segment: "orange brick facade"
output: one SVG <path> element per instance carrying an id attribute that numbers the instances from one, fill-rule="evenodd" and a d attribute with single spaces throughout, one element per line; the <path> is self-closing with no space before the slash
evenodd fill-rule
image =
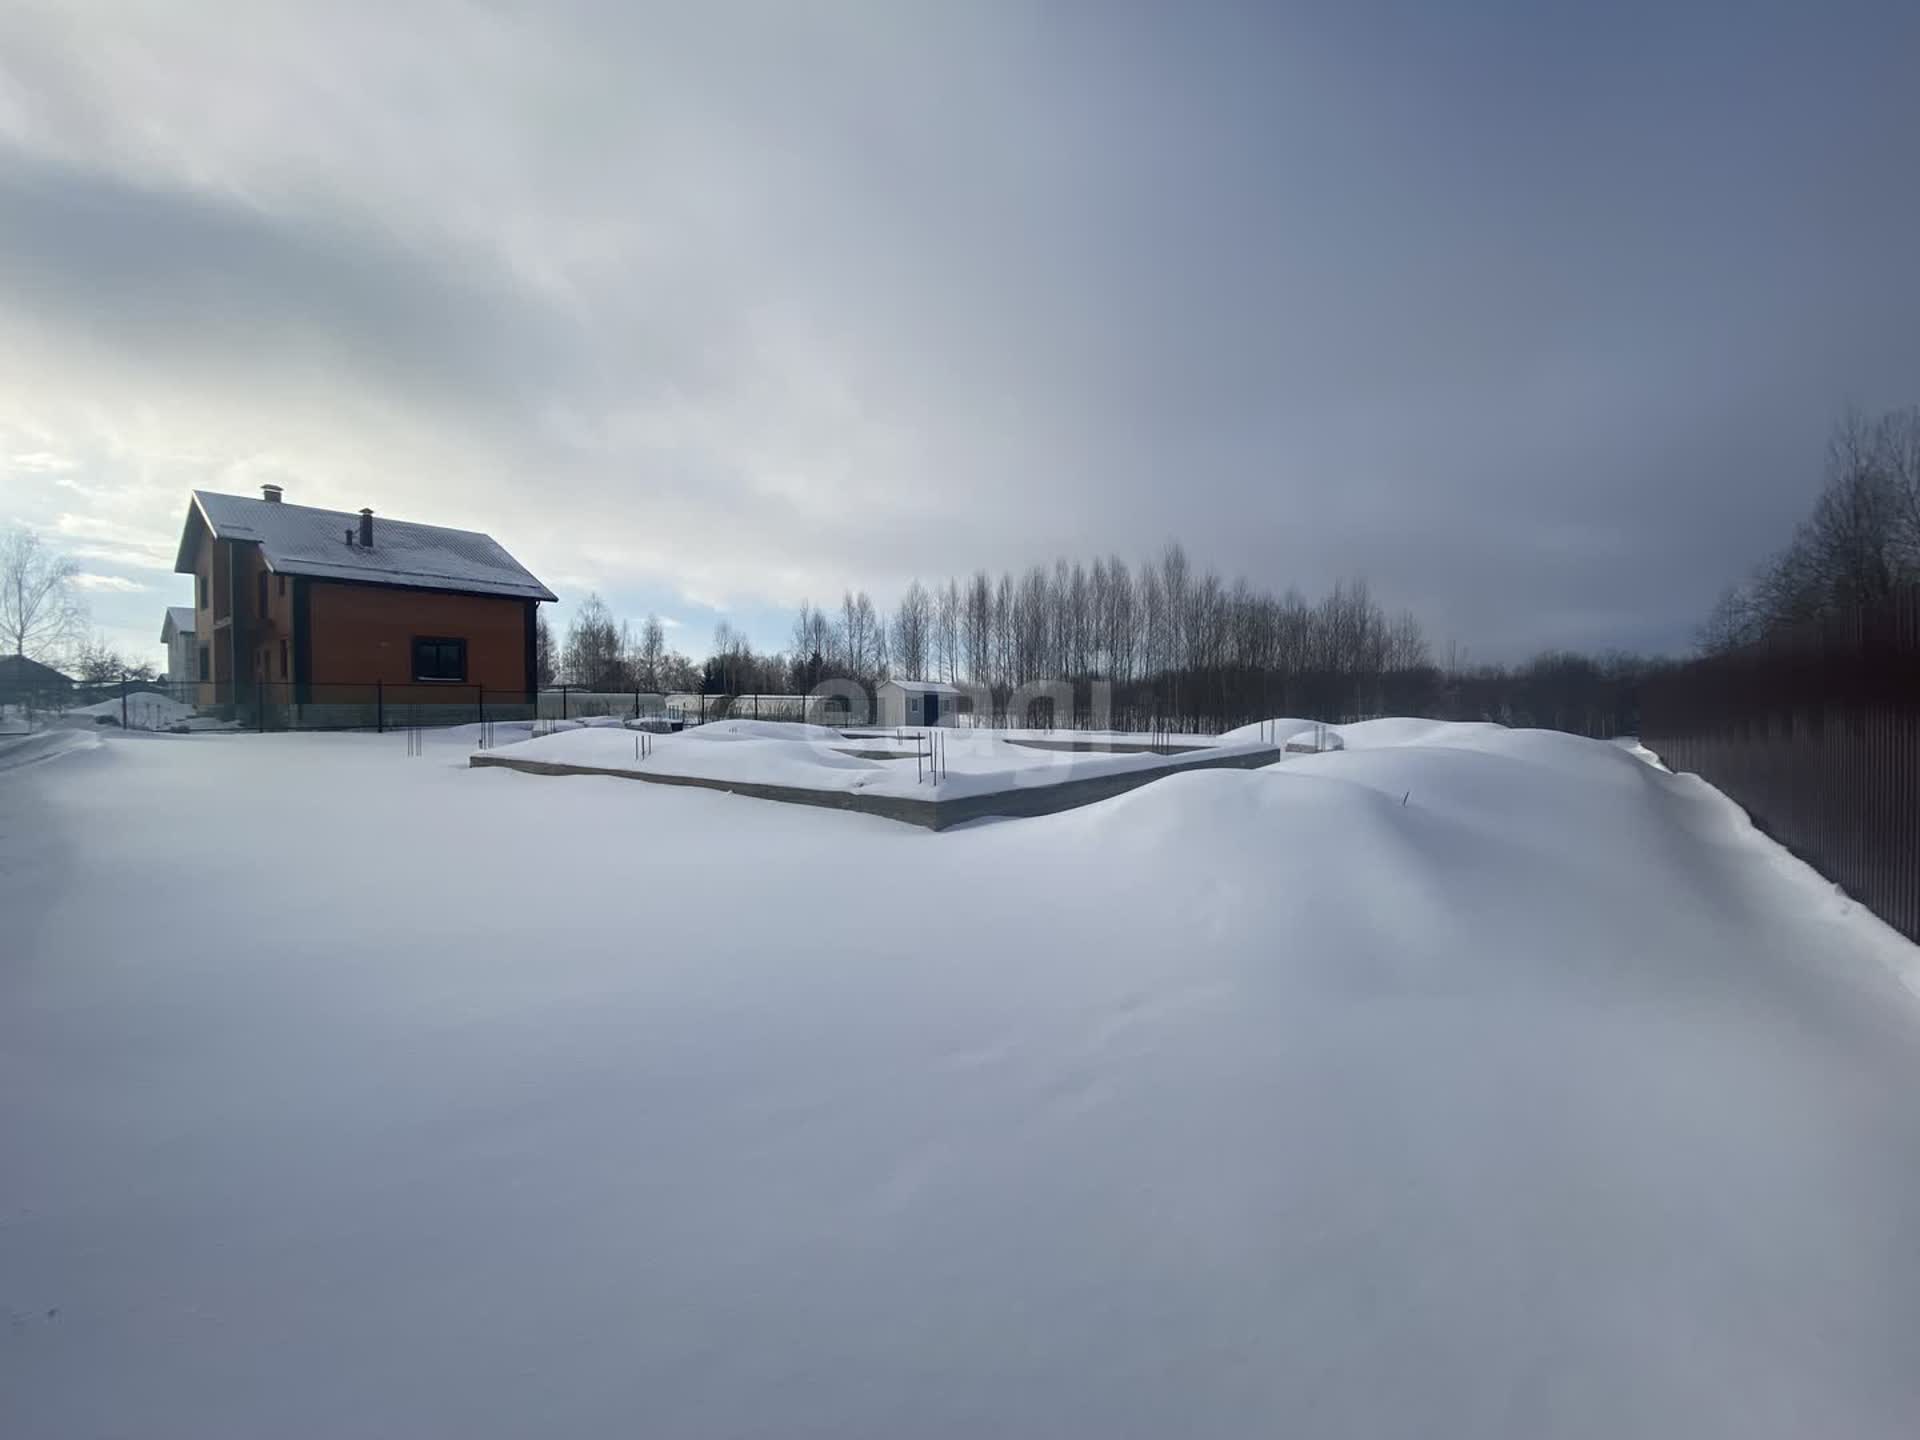
<path id="1" fill-rule="evenodd" d="M 466 683 L 501 691 L 525 691 L 529 686 L 527 658 L 533 606 L 525 600 L 330 582 L 305 580 L 311 653 L 309 679 L 313 684 L 383 682 L 390 685 L 413 683 L 413 641 L 417 638 L 452 638 L 466 641 Z"/>
<path id="2" fill-rule="evenodd" d="M 205 652 L 206 672 L 199 696 L 201 704 L 225 703 L 236 696 L 232 686 L 266 682 L 296 700 L 322 702 L 347 698 L 336 687 L 483 687 L 486 691 L 525 693 L 534 687 L 531 671 L 535 605 L 529 600 L 280 575 L 269 570 L 257 544 L 213 540 L 202 526 L 194 554 L 196 646 Z M 466 674 L 457 681 L 420 681 L 414 673 L 415 639 L 464 640 Z"/>

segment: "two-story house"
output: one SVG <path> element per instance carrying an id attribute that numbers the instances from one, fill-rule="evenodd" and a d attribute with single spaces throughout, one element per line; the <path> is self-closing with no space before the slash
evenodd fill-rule
<path id="1" fill-rule="evenodd" d="M 278 485 L 264 485 L 262 498 L 193 491 L 177 555 L 176 572 L 194 576 L 194 671 L 202 707 L 239 704 L 362 705 L 376 687 L 431 700 L 435 688 L 465 687 L 531 702 L 536 687 L 536 605 L 557 598 L 488 534 L 377 518 L 370 508 L 354 514 L 286 503 Z"/>

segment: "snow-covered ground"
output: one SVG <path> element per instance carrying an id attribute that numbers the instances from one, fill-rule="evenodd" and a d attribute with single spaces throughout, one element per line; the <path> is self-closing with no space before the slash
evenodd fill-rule
<path id="1" fill-rule="evenodd" d="M 1761 837 L 1717 793 L 1608 744 L 1485 727 L 1378 721 L 1344 730 L 1345 749 L 1258 770 L 1186 773 L 1086 809 L 935 834 L 871 818 L 694 790 L 466 769 L 473 731 L 429 735 L 418 759 L 399 735 L 104 735 L 0 776 L 0 1434 L 14 1437 L 499 1436 L 1913 1436 L 1920 1395 L 1920 1000 L 1897 979 L 1916 952 Z"/>
<path id="2" fill-rule="evenodd" d="M 760 784 L 940 800 L 1141 770 L 1177 768 L 1202 757 L 1260 749 L 1260 742 L 1250 737 L 1204 742 L 1195 738 L 1191 754 L 1046 751 L 1013 742 L 1026 733 L 947 729 L 936 736 L 944 768 L 938 773 L 915 757 L 920 741 L 889 738 L 849 738 L 840 731 L 818 726 L 748 721 L 723 721 L 652 739 L 650 752 L 642 759 L 635 732 L 612 726 L 570 728 L 529 739 L 504 752 L 514 758 L 621 771 L 673 775 L 723 782 Z M 877 758 L 880 749 L 895 752 L 899 758 Z"/>
<path id="3" fill-rule="evenodd" d="M 107 725 L 121 725 L 132 730 L 169 730 L 182 727 L 192 730 L 227 730 L 245 728 L 241 723 L 198 712 L 194 707 L 158 691 L 134 691 L 123 697 L 116 695 L 89 705 L 76 707 L 46 718 L 46 723 L 55 724 L 91 723 Z"/>

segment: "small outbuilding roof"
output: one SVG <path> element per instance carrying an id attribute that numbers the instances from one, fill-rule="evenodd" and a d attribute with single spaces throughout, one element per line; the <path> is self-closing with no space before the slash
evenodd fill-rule
<path id="1" fill-rule="evenodd" d="M 957 694 L 961 693 L 956 686 L 943 682 L 912 680 L 889 679 L 881 684 L 894 686 L 902 690 L 916 693 Z"/>
<path id="2" fill-rule="evenodd" d="M 73 683 L 70 678 L 47 665 L 22 655 L 0 655 L 0 687 L 8 690 L 23 689 L 30 687 L 69 686 Z"/>
<path id="3" fill-rule="evenodd" d="M 195 611 L 193 607 L 173 606 L 167 608 L 160 639 L 162 643 L 169 643 L 172 638 L 172 632 L 182 634 L 192 634 L 195 630 Z"/>
<path id="4" fill-rule="evenodd" d="M 193 573 L 195 521 L 204 522 L 216 539 L 258 542 L 269 570 L 279 574 L 551 601 L 557 598 L 491 537 L 482 533 L 383 518 L 375 519 L 373 545 L 348 544 L 346 532 L 359 530 L 360 515 L 264 499 L 194 491 L 176 562 L 177 573 Z"/>

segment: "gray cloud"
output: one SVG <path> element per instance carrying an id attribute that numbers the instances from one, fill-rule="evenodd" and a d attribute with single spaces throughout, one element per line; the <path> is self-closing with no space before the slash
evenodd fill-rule
<path id="1" fill-rule="evenodd" d="M 507 277 L 446 258 L 411 253 L 380 236 L 254 209 L 224 197 L 183 190 L 142 188 L 105 175 L 27 169 L 17 164 L 0 168 L 0 268 L 8 278 L 9 319 L 39 332 L 43 342 L 74 345 L 93 366 L 163 362 L 171 373 L 215 389 L 245 390 L 263 378 L 329 391 L 362 386 L 423 406 L 452 408 L 465 414 L 537 413 L 552 386 L 562 394 L 580 382 L 574 367 L 580 339 L 560 316 L 529 301 Z"/>
<path id="2" fill-rule="evenodd" d="M 1555 644 L 1676 645 L 1719 585 L 1784 537 L 1815 481 L 1825 427 L 1841 409 L 1920 400 L 1920 294 L 1907 281 L 1920 102 L 1901 69 L 1920 37 L 1911 7 L 1860 5 L 1814 15 L 1634 5 L 1547 17 L 1532 6 L 1355 6 L 1316 15 L 1273 7 L 734 6 L 424 9 L 404 27 L 372 6 L 17 10 L 0 19 L 0 381 L 18 396 L 19 456 L 5 483 L 50 518 L 84 502 L 159 531 L 177 486 L 271 475 L 310 495 L 493 527 L 534 565 L 590 583 L 761 606 L 958 570 L 1186 542 L 1199 559 L 1277 586 L 1357 573 L 1481 655 Z"/>

